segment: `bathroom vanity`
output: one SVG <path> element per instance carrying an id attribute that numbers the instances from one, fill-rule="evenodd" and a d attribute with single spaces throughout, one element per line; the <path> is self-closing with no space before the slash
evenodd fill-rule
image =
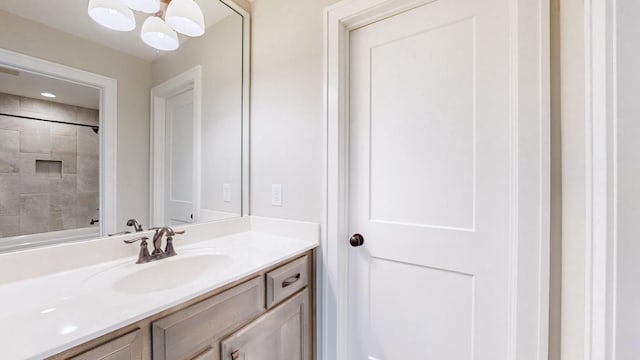
<path id="1" fill-rule="evenodd" d="M 301 256 L 253 274 L 231 284 L 169 309 L 50 358 L 53 359 L 96 360 L 185 359 L 211 360 L 218 359 L 275 359 L 284 360 L 311 359 L 313 339 L 313 251 L 308 251 Z"/>
<path id="2" fill-rule="evenodd" d="M 177 256 L 143 264 L 135 264 L 137 246 L 122 243 L 138 235 L 131 234 L 58 247 L 0 255 L 0 270 L 7 270 L 15 261 L 29 261 L 29 256 L 54 258 L 65 252 L 71 255 L 89 250 L 100 252 L 110 260 L 50 273 L 43 269 L 43 274 L 2 284 L 0 278 L 0 294 L 5 305 L 0 312 L 0 332 L 3 336 L 3 353 L 9 359 L 106 359 L 110 360 L 149 359 L 251 359 L 310 360 L 314 358 L 315 249 L 318 243 L 318 225 L 314 224 L 246 217 L 219 222 L 187 226 L 187 234 L 175 239 Z M 126 249 L 126 258 L 117 254 Z"/>

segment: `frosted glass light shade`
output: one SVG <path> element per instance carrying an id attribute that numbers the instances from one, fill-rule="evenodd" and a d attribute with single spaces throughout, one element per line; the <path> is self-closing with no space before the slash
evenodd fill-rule
<path id="1" fill-rule="evenodd" d="M 136 28 L 135 18 L 132 10 L 125 5 L 121 0 L 89 0 L 88 13 L 91 18 L 99 24 L 110 29 L 118 31 L 130 31 Z"/>
<path id="2" fill-rule="evenodd" d="M 127 6 L 133 10 L 142 12 L 147 13 L 154 14 L 160 10 L 160 0 L 124 0 L 124 2 Z"/>
<path id="3" fill-rule="evenodd" d="M 165 15 L 165 21 L 175 30 L 180 33 L 193 37 L 204 35 L 205 29 L 204 16 L 198 4 L 193 0 L 172 0 L 168 6 Z"/>
<path id="4" fill-rule="evenodd" d="M 171 51 L 176 50 L 179 46 L 178 34 L 166 23 L 160 18 L 156 16 L 150 16 L 145 21 L 142 27 L 141 37 L 144 42 L 148 45 L 159 50 L 166 51 Z"/>

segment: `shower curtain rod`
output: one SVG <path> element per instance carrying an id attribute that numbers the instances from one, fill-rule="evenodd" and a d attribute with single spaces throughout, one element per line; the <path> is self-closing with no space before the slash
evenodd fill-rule
<path id="1" fill-rule="evenodd" d="M 99 127 L 99 126 L 84 124 L 74 123 L 62 121 L 45 119 L 33 117 L 4 113 L 0 112 L 0 116 L 7 116 L 17 118 L 32 120 L 48 122 L 62 124 L 93 128 L 94 132 L 98 133 Z"/>

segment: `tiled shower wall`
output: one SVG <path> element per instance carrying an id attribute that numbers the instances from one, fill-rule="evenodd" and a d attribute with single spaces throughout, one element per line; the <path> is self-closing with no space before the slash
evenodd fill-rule
<path id="1" fill-rule="evenodd" d="M 0 237 L 21 235 L 88 227 L 92 219 L 98 219 L 99 195 L 99 138 L 92 128 L 24 119 L 0 115 Z M 0 93 L 0 113 L 3 113 L 98 126 L 98 110 L 83 108 L 35 99 Z M 53 160 L 53 163 L 41 162 L 36 172 L 36 160 Z"/>

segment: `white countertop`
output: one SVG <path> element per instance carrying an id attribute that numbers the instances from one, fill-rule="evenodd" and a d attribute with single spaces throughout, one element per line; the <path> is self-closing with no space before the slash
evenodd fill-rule
<path id="1" fill-rule="evenodd" d="M 316 247 L 318 242 L 252 230 L 196 242 L 182 247 L 176 237 L 177 256 L 146 264 L 135 264 L 136 257 L 129 257 L 0 285 L 0 298 L 2 302 L 0 309 L 0 342 L 4 359 L 40 359 L 53 355 L 177 305 Z M 139 294 L 124 293 L 113 286 L 115 281 L 130 273 L 160 265 L 164 262 L 192 256 L 197 253 L 220 254 L 232 259 L 221 268 L 207 270 L 206 276 L 199 276 L 194 279 L 187 279 L 176 288 Z"/>

